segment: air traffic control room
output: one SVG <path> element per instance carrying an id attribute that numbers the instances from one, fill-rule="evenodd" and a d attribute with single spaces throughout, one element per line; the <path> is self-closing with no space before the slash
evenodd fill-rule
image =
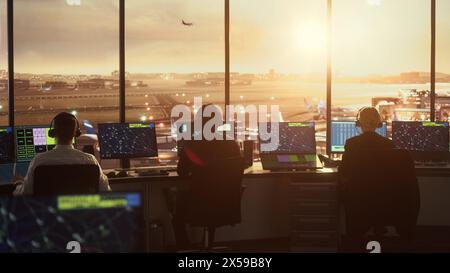
<path id="1" fill-rule="evenodd" d="M 0 0 L 0 252 L 13 253 L 317 253 L 419 253 L 450 252 L 450 160 L 449 156 L 450 70 L 450 0 L 163 0 Z"/>

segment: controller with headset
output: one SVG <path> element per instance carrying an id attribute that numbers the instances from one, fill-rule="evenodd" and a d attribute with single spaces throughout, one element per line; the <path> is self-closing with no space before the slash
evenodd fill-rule
<path id="1" fill-rule="evenodd" d="M 319 154 L 318 156 L 320 160 L 325 166 L 326 167 L 332 168 L 339 167 L 341 161 L 339 160 L 334 160 L 328 157 L 327 155 Z M 357 127 L 361 127 L 360 116 L 363 111 L 367 109 L 371 109 L 374 107 L 362 107 L 358 112 L 356 118 L 355 126 Z M 383 123 L 382 122 L 380 117 L 378 123 L 376 127 L 379 128 L 383 127 Z"/>
<path id="2" fill-rule="evenodd" d="M 62 112 L 55 116 L 51 122 L 49 131 L 48 132 L 48 137 L 53 138 L 55 138 L 56 135 L 54 127 L 55 120 L 58 119 L 63 118 L 74 119 L 76 122 L 77 127 L 76 130 L 74 137 L 76 138 L 80 137 L 82 133 L 81 130 L 79 122 L 75 115 L 66 112 Z M 13 166 L 13 175 L 16 176 L 17 174 L 17 163 L 14 163 Z"/>
<path id="3" fill-rule="evenodd" d="M 50 130 L 48 132 L 48 136 L 51 138 L 55 138 L 56 135 L 54 127 L 54 124 L 57 119 L 72 119 L 76 121 L 76 131 L 74 137 L 76 138 L 80 137 L 82 133 L 81 130 L 79 122 L 75 115 L 66 112 L 62 112 L 55 116 L 51 122 L 50 126 Z"/>
<path id="4" fill-rule="evenodd" d="M 365 110 L 368 109 L 375 109 L 372 107 L 362 107 L 358 112 L 356 118 L 355 126 L 357 127 L 361 127 L 360 118 L 361 113 Z M 383 122 L 382 124 L 381 118 L 378 113 L 377 110 L 376 112 L 378 115 L 379 119 L 378 123 L 376 127 L 378 128 L 382 128 L 383 126 Z"/>

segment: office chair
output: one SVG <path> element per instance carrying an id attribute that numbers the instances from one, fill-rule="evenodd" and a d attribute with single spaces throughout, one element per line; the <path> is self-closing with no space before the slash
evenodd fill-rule
<path id="1" fill-rule="evenodd" d="M 46 165 L 36 167 L 34 174 L 34 195 L 57 195 L 80 194 L 93 194 L 99 192 L 99 183 L 100 171 L 97 165 Z"/>
<path id="2" fill-rule="evenodd" d="M 344 155 L 343 162 L 345 170 L 339 171 L 342 199 L 344 203 L 346 231 L 349 247 L 346 251 L 357 252 L 361 250 L 367 252 L 364 245 L 370 240 L 366 235 L 367 230 L 373 230 L 375 240 L 385 242 L 384 246 L 393 245 L 393 251 L 407 251 L 411 246 L 420 206 L 420 197 L 418 183 L 415 173 L 414 163 L 410 155 L 406 150 L 394 149 L 383 149 L 381 150 L 369 150 L 348 152 Z M 384 235 L 387 226 L 394 226 L 399 236 L 392 240 Z"/>
<path id="3" fill-rule="evenodd" d="M 244 161 L 242 157 L 231 157 L 231 158 L 212 160 L 208 161 L 206 165 L 194 167 L 188 182 L 189 186 L 188 194 L 186 195 L 187 203 L 186 224 L 196 227 L 202 227 L 205 229 L 203 245 L 204 250 L 210 251 L 213 248 L 216 229 L 223 226 L 232 226 L 241 222 L 241 198 L 245 189 L 242 185 L 242 178 L 244 170 Z M 171 199 L 169 195 L 176 195 L 176 189 L 172 188 L 165 192 L 167 200 Z M 169 211 L 174 211 L 173 207 L 168 200 Z"/>
<path id="4" fill-rule="evenodd" d="M 229 226 L 237 224 L 241 222 L 241 198 L 243 190 L 242 185 L 242 179 L 244 168 L 244 162 L 242 157 L 236 157 L 220 160 L 215 160 L 202 167 L 194 168 L 191 179 L 190 192 L 189 208 L 188 213 L 188 223 L 194 226 L 206 227 L 207 233 L 205 247 L 210 250 L 214 246 L 215 232 L 216 228 L 229 225 Z"/>

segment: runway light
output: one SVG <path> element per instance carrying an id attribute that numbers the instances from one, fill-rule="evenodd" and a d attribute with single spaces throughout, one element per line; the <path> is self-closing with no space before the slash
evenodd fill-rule
<path id="1" fill-rule="evenodd" d="M 183 93 L 182 96 L 185 97 L 185 93 Z"/>
<path id="2" fill-rule="evenodd" d="M 144 104 L 147 106 L 150 104 L 147 102 Z"/>
<path id="3" fill-rule="evenodd" d="M 140 119 L 143 123 L 144 122 L 147 120 L 147 117 L 145 116 L 141 116 Z"/>
<path id="4" fill-rule="evenodd" d="M 160 123 L 159 126 L 159 127 L 163 128 L 164 127 L 164 123 Z"/>
<path id="5" fill-rule="evenodd" d="M 4 109 L 3 108 L 2 104 L 1 106 L 0 104 L 0 110 Z"/>
<path id="6" fill-rule="evenodd" d="M 149 107 L 147 107 L 147 111 L 150 111 L 152 109 Z"/>
<path id="7" fill-rule="evenodd" d="M 190 104 L 190 103 L 189 99 L 187 102 L 186 100 L 186 104 Z"/>
<path id="8" fill-rule="evenodd" d="M 274 98 L 273 96 L 269 99 L 274 100 L 275 100 L 275 96 Z"/>
<path id="9" fill-rule="evenodd" d="M 180 94 L 176 93 L 176 97 L 180 96 L 178 95 Z"/>
<path id="10" fill-rule="evenodd" d="M 155 118 L 152 116 L 150 116 L 149 119 L 152 120 Z"/>
<path id="11" fill-rule="evenodd" d="M 147 95 L 146 93 L 145 98 L 148 98 L 148 94 Z"/>
<path id="12" fill-rule="evenodd" d="M 244 98 L 243 94 L 242 96 L 241 94 L 240 99 L 243 100 Z"/>
<path id="13" fill-rule="evenodd" d="M 208 94 L 206 94 L 206 98 L 209 98 L 211 96 Z"/>

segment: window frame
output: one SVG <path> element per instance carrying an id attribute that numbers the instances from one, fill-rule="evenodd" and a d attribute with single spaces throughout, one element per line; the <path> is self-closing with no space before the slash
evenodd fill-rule
<path id="1" fill-rule="evenodd" d="M 15 123 L 14 84 L 14 8 L 13 0 L 7 0 L 7 20 L 8 82 L 8 96 L 9 100 L 8 107 L 8 123 L 10 127 L 14 127 Z M 125 71 L 126 67 L 125 40 L 126 31 L 125 30 L 125 8 L 126 10 L 125 0 L 119 0 L 119 83 L 119 118 L 120 122 L 126 122 L 126 100 Z M 332 85 L 333 74 L 332 73 L 332 36 L 333 0 L 322 0 L 327 2 L 327 48 L 326 97 L 327 141 L 327 153 L 330 154 L 329 145 L 331 139 Z M 431 0 L 431 38 L 430 42 L 431 46 L 430 61 L 430 87 L 431 96 L 430 117 L 431 121 L 435 121 L 435 98 L 436 94 L 435 90 L 436 76 L 436 0 Z M 225 52 L 224 56 L 225 78 L 225 88 L 224 93 L 225 101 L 225 105 L 230 105 L 230 0 L 224 0 L 224 32 Z"/>

